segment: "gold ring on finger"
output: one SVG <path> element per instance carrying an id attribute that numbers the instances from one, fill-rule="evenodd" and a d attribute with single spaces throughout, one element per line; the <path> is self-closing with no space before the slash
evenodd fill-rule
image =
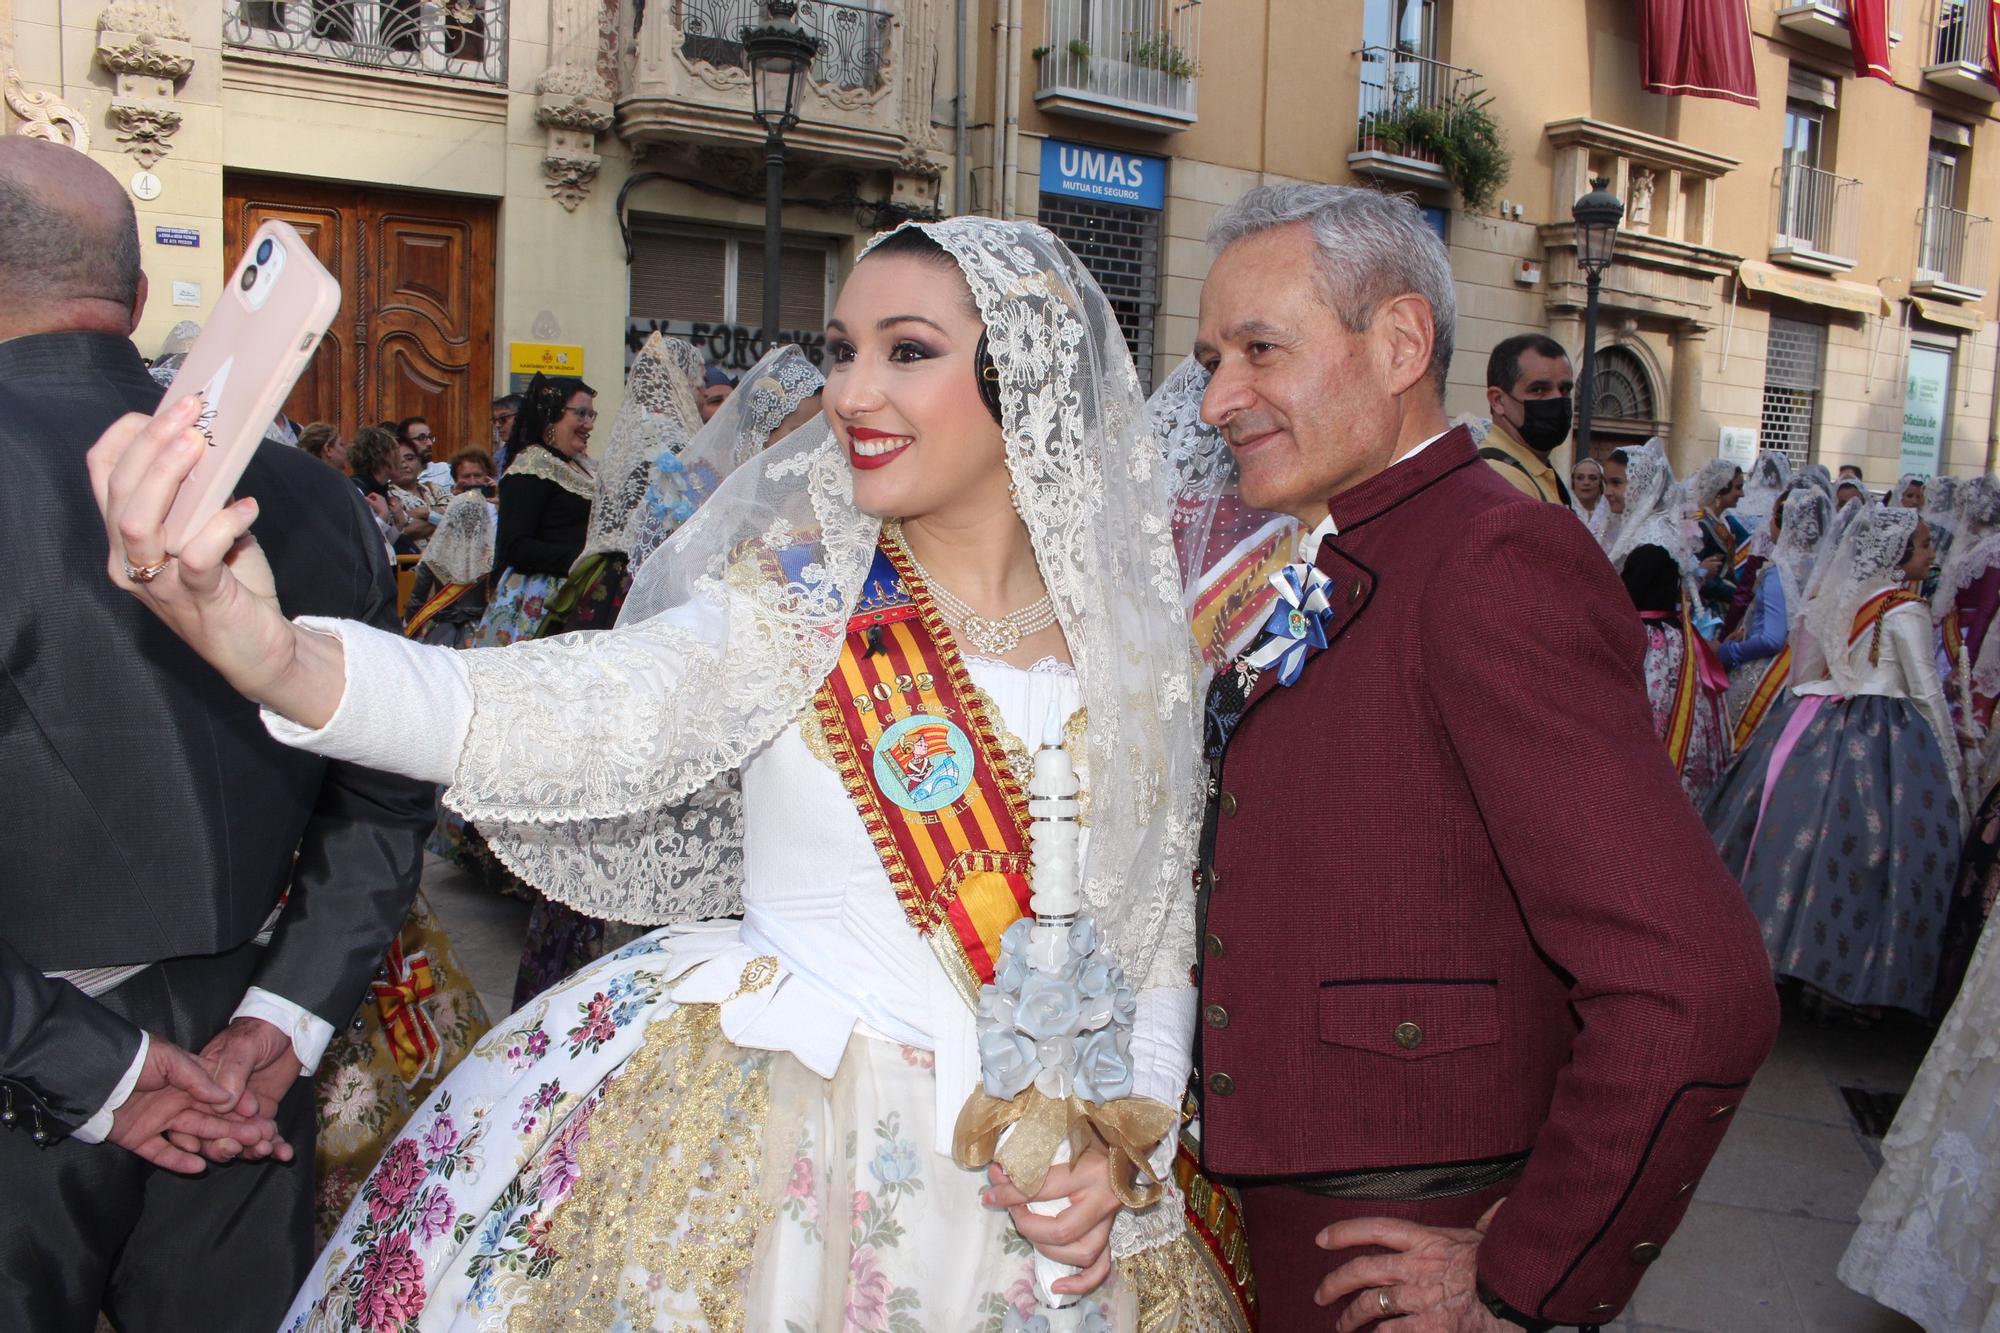
<path id="1" fill-rule="evenodd" d="M 135 567 L 128 559 L 124 565 L 126 576 L 135 583 L 147 584 L 155 580 L 167 569 L 175 558 L 169 554 L 161 557 L 157 562 Z"/>

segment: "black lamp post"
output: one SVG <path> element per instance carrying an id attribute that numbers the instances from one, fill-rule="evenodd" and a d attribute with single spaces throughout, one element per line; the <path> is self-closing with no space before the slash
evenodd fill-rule
<path id="1" fill-rule="evenodd" d="M 1614 258 L 1617 231 L 1625 209 L 1621 201 L 1608 191 L 1609 178 L 1592 177 L 1592 191 L 1575 201 L 1572 210 L 1575 228 L 1577 262 L 1586 274 L 1587 296 L 1579 407 L 1573 465 L 1590 455 L 1590 432 L 1595 395 L 1594 370 L 1598 308 L 1602 275 Z"/>
<path id="2" fill-rule="evenodd" d="M 779 337 L 784 133 L 799 122 L 798 109 L 808 70 L 820 43 L 796 22 L 797 0 L 765 0 L 763 23 L 742 28 L 738 34 L 750 67 L 753 95 L 753 117 L 766 131 L 766 211 L 762 332 L 765 350 L 775 346 Z"/>

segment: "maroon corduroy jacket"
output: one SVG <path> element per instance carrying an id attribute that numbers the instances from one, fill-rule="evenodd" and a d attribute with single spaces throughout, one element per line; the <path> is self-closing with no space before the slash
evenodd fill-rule
<path id="1" fill-rule="evenodd" d="M 1204 1153 L 1215 1174 L 1268 1179 L 1531 1155 L 1480 1248 L 1481 1278 L 1514 1309 L 1564 1323 L 1600 1323 L 1621 1308 L 1675 1226 L 1776 1032 L 1774 987 L 1755 921 L 1684 794 L 1655 733 L 1641 673 L 1642 630 L 1622 585 L 1585 529 L 1566 508 L 1528 499 L 1479 461 L 1461 428 L 1331 502 L 1337 532 L 1317 552 L 1338 612 L 1331 643 L 1289 688 L 1263 673 L 1223 753 L 1202 969 Z M 1259 1281 L 1316 1282 L 1321 1274 L 1259 1274 Z"/>

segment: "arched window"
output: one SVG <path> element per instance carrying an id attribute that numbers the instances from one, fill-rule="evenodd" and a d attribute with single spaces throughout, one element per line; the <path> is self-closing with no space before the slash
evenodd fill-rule
<path id="1" fill-rule="evenodd" d="M 1649 373 L 1643 361 L 1629 349 L 1611 345 L 1597 351 L 1594 368 L 1593 429 L 1640 432 L 1643 436 L 1653 434 L 1657 427 L 1656 399 Z"/>

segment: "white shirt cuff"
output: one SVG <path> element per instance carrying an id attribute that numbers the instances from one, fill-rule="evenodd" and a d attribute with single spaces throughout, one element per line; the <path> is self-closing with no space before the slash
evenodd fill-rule
<path id="1" fill-rule="evenodd" d="M 254 985 L 248 989 L 231 1017 L 261 1019 L 289 1035 L 296 1058 L 304 1074 L 310 1076 L 315 1072 L 335 1031 L 330 1023 L 283 997 Z"/>
<path id="2" fill-rule="evenodd" d="M 1198 996 L 1194 986 L 1139 990 L 1131 1046 L 1134 1074 L 1134 1095 L 1150 1098 L 1179 1111 L 1184 1103 L 1191 1066 Z"/>
<path id="3" fill-rule="evenodd" d="M 100 1144 L 107 1139 L 113 1127 L 114 1114 L 127 1102 L 135 1089 L 150 1049 L 150 1035 L 142 1030 L 140 1043 L 134 1059 L 107 1099 L 95 1114 L 70 1136 L 76 1141 L 88 1144 Z"/>
<path id="4" fill-rule="evenodd" d="M 308 729 L 267 709 L 261 714 L 267 731 L 281 743 L 342 761 L 446 785 L 451 784 L 473 715 L 473 697 L 468 673 L 456 649 L 415 643 L 407 638 L 356 622 L 317 617 L 299 617 L 295 623 L 308 630 L 340 639 L 344 646 L 345 689 L 333 716 L 319 730 Z"/>

